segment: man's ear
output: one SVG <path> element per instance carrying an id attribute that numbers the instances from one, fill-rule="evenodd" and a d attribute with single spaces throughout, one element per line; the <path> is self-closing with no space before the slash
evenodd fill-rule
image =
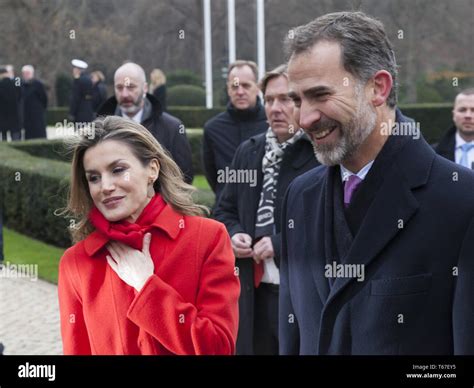
<path id="1" fill-rule="evenodd" d="M 148 85 L 146 81 L 143 85 L 144 94 L 145 93 L 149 92 L 148 91 Z"/>
<path id="2" fill-rule="evenodd" d="M 393 80 L 391 75 L 388 71 L 384 70 L 380 70 L 374 75 L 373 80 L 373 92 L 371 100 L 375 107 L 383 105 L 387 100 L 393 86 Z"/>

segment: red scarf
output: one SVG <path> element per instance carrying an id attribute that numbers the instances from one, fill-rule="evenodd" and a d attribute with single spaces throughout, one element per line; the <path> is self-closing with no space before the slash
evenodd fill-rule
<path id="1" fill-rule="evenodd" d="M 135 223 L 131 223 L 125 220 L 116 222 L 111 222 L 106 219 L 98 209 L 94 206 L 89 213 L 88 218 L 96 230 L 111 240 L 115 240 L 126 244 L 135 249 L 140 250 L 142 249 L 143 239 L 144 235 L 150 230 L 157 217 L 165 207 L 167 205 L 160 194 L 156 194 L 145 207 Z"/>

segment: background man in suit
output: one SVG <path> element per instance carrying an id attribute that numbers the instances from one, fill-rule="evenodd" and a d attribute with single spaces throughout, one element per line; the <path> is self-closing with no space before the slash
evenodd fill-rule
<path id="1" fill-rule="evenodd" d="M 219 173 L 229 167 L 231 163 L 237 148 L 241 143 L 253 136 L 266 131 L 268 127 L 264 110 L 258 96 L 258 84 L 257 66 L 253 61 L 238 60 L 228 65 L 227 92 L 230 100 L 225 111 L 206 122 L 204 126 L 203 143 L 203 161 L 206 177 L 212 189 L 216 195 L 216 204 L 224 187 L 225 183 L 218 179 Z"/>
<path id="2" fill-rule="evenodd" d="M 435 148 L 437 153 L 446 158 L 459 164 L 472 169 L 474 165 L 474 88 L 470 88 L 462 91 L 455 97 L 453 112 L 453 119 L 454 125 L 447 132 Z"/>
<path id="3" fill-rule="evenodd" d="M 295 30 L 294 39 L 288 41 L 290 93 L 294 100 L 296 121 L 311 137 L 317 158 L 325 165 L 312 170 L 295 179 L 288 190 L 283 207 L 282 250 L 280 269 L 280 353 L 288 354 L 466 354 L 474 352 L 474 174 L 437 155 L 419 134 L 414 125 L 396 109 L 397 95 L 396 91 L 397 69 L 393 48 L 380 22 L 360 12 L 342 12 L 322 16 Z"/>
<path id="4" fill-rule="evenodd" d="M 255 172 L 256 182 L 227 182 L 215 211 L 215 218 L 225 224 L 230 235 L 241 282 L 241 293 L 239 301 L 239 331 L 237 341 L 237 354 L 278 354 L 278 300 L 279 278 L 278 262 L 280 257 L 281 235 L 281 204 L 288 185 L 297 176 L 318 165 L 309 139 L 297 125 L 293 116 L 294 103 L 288 96 L 288 83 L 286 67 L 282 65 L 267 73 L 259 84 L 264 96 L 264 104 L 270 127 L 266 133 L 254 136 L 240 145 L 231 165 L 231 170 Z"/>

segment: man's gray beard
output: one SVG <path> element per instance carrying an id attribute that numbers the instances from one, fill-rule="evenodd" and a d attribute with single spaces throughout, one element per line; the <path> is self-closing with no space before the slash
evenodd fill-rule
<path id="1" fill-rule="evenodd" d="M 139 112 L 141 108 L 141 104 L 144 98 L 143 95 L 143 93 L 141 93 L 138 98 L 137 101 L 134 102 L 133 105 L 126 107 L 119 105 L 121 111 L 126 114 L 132 114 L 134 115 Z"/>
<path id="2" fill-rule="evenodd" d="M 364 104 L 364 99 L 360 98 L 356 114 L 350 122 L 343 127 L 340 125 L 341 137 L 337 144 L 320 145 L 318 146 L 312 141 L 313 148 L 316 158 L 321 164 L 331 166 L 340 164 L 345 160 L 352 156 L 358 148 L 367 138 L 375 128 L 376 120 L 376 113 L 368 104 Z"/>

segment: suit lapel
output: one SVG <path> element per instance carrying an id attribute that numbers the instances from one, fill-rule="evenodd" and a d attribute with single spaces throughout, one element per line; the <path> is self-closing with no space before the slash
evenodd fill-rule
<path id="1" fill-rule="evenodd" d="M 404 228 L 417 210 L 419 205 L 411 190 L 406 184 L 396 169 L 392 169 L 392 172 L 386 176 L 379 191 L 373 201 L 347 255 L 345 264 L 362 264 L 366 275 L 369 265 L 375 260 L 377 256 L 390 242 L 394 237 L 403 232 Z M 357 278 L 336 277 L 328 299 L 328 304 L 346 287 L 353 282 L 357 282 Z"/>
<path id="2" fill-rule="evenodd" d="M 250 208 L 248 212 L 249 218 L 249 225 L 251 226 L 250 233 L 251 237 L 255 235 L 256 214 L 258 209 L 263 182 L 262 162 L 265 152 L 265 138 L 261 139 L 259 138 L 255 140 L 255 141 L 249 153 L 250 157 L 248 161 L 249 163 L 247 168 L 250 170 L 256 170 L 257 183 L 254 187 L 250 187 L 248 200 L 249 200 L 248 206 Z"/>
<path id="3" fill-rule="evenodd" d="M 390 242 L 394 237 L 403 232 L 406 226 L 419 208 L 419 204 L 411 189 L 423 186 L 428 180 L 435 153 L 422 137 L 418 140 L 409 140 L 403 150 L 401 150 L 393 160 L 385 175 L 381 186 L 368 210 L 360 228 L 347 255 L 345 263 L 350 264 L 363 264 L 366 276 L 370 266 L 381 252 Z M 329 295 L 328 304 L 332 302 L 347 286 L 354 282 L 360 283 L 354 278 L 346 278 L 342 277 L 336 279 Z"/>
<path id="4" fill-rule="evenodd" d="M 329 293 L 329 285 L 328 280 L 324 276 L 324 268 L 327 255 L 326 253 L 328 234 L 327 228 L 328 219 L 326 205 L 328 194 L 327 190 L 328 186 L 328 176 L 331 169 L 326 169 L 322 182 L 313 185 L 304 191 L 303 196 L 303 210 L 306 214 L 303 231 L 304 237 L 305 256 L 309 261 L 313 279 L 321 299 L 323 305 L 325 304 Z"/>

